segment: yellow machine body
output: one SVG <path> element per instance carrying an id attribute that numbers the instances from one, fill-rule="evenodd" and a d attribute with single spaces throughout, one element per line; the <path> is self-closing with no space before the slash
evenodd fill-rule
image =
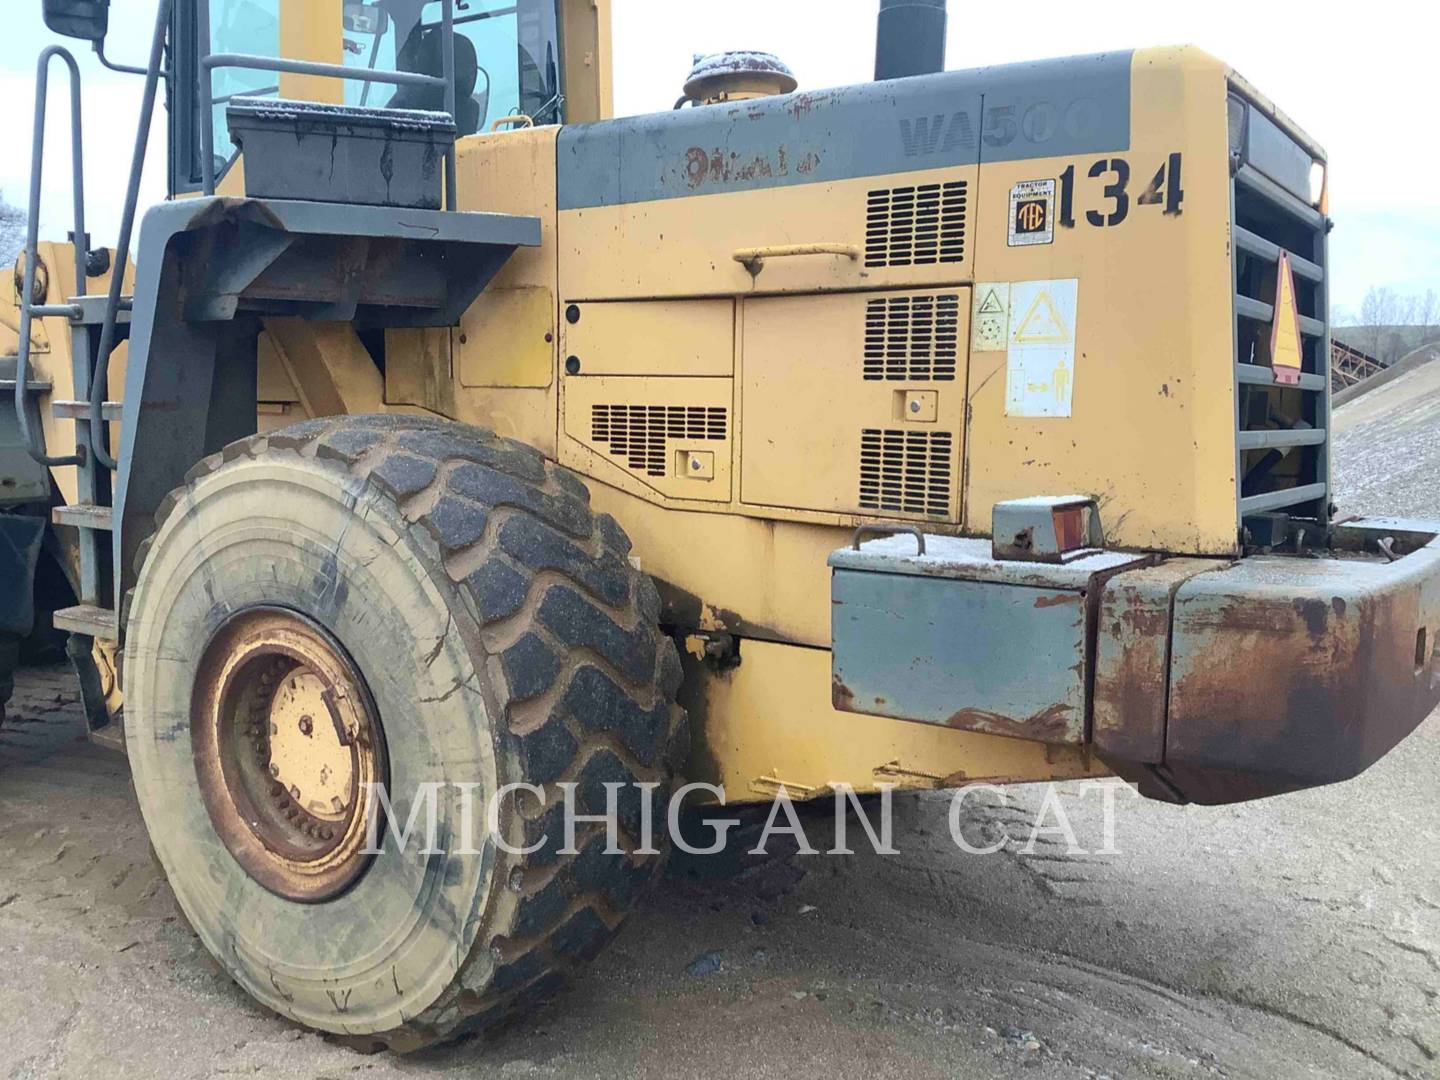
<path id="1" fill-rule="evenodd" d="M 901 115 L 891 130 L 847 129 L 847 90 L 734 101 L 684 111 L 697 140 L 655 166 L 616 135 L 602 153 L 610 109 L 608 4 L 563 4 L 569 120 L 581 126 L 513 127 L 462 138 L 458 148 L 458 208 L 538 216 L 542 245 L 516 252 L 454 330 L 387 330 L 383 374 L 350 325 L 269 319 L 260 340 L 258 423 L 263 432 L 311 415 L 388 410 L 430 413 L 488 427 L 528 443 L 587 478 L 595 505 L 619 519 L 666 602 L 665 621 L 688 641 L 686 697 L 694 733 L 691 778 L 723 784 L 732 800 L 828 789 L 829 785 L 939 787 L 977 780 L 1026 781 L 1105 774 L 1087 745 L 1056 745 L 840 711 L 831 705 L 829 555 L 864 522 L 918 523 L 931 533 L 987 535 L 995 502 L 1039 493 L 1088 492 L 1098 498 L 1110 546 L 1186 555 L 1233 556 L 1240 546 L 1227 99 L 1238 84 L 1227 66 L 1193 48 L 1148 49 L 1105 59 L 1125 108 L 1123 140 L 1049 155 L 1046 143 L 1095 128 L 1097 103 L 1081 95 L 1009 110 L 988 104 L 985 71 L 968 73 L 980 104 Z M 339 60 L 339 0 L 282 6 L 282 51 L 296 59 Z M 833 115 L 828 144 L 805 138 L 757 154 L 736 152 L 735 133 L 764 112 L 772 125 Z M 843 144 L 892 139 L 900 167 L 828 179 Z M 608 168 L 640 193 L 574 206 L 577 186 Z M 283 75 L 285 95 L 335 101 L 336 82 Z M 1031 343 L 1064 362 L 1014 371 Z M 930 164 L 963 142 L 976 148 L 970 164 Z M 243 192 L 239 167 L 223 178 L 220 194 Z M 987 147 L 1005 141 L 1022 148 L 989 160 Z M 1025 68 L 994 69 L 1013 85 Z M 718 638 L 733 662 L 713 663 Z"/>
<path id="2" fill-rule="evenodd" d="M 1046 490 L 1097 493 L 1112 545 L 1182 553 L 1227 556 L 1237 547 L 1226 102 L 1230 71 L 1192 47 L 1135 52 L 1130 67 L 1130 146 L 1122 151 L 1008 161 L 743 191 L 693 194 L 605 207 L 557 210 L 557 127 L 509 131 L 464 139 L 459 151 L 459 207 L 539 216 L 543 245 L 517 253 L 455 331 L 390 331 L 382 400 L 490 427 L 536 446 L 589 479 L 594 503 L 622 521 L 680 629 L 738 636 L 741 664 L 723 672 L 692 655 L 687 690 L 696 733 L 695 778 L 724 784 L 732 798 L 768 796 L 781 781 L 795 792 L 834 784 L 944 786 L 964 780 L 1038 780 L 1104 773 L 1084 747 L 1061 747 L 838 712 L 829 701 L 830 580 L 825 556 L 867 520 L 918 520 L 929 530 L 986 534 L 993 503 Z M 1077 282 L 1072 415 L 1038 419 L 1007 415 L 1007 343 L 976 333 L 977 288 L 1047 280 Z M 278 426 L 315 409 L 373 409 L 379 380 L 350 332 L 273 327 L 262 370 L 262 423 Z M 963 259 L 927 265 L 869 266 L 864 255 L 875 191 L 963 183 Z M 879 341 L 891 303 L 954 296 L 946 381 L 860 378 L 866 353 L 923 352 L 924 343 Z M 897 431 L 941 449 L 923 455 L 929 513 L 882 512 L 859 505 L 864 431 Z M 1073 167 L 1072 227 L 1055 224 L 1052 244 L 1010 246 L 1011 189 L 1027 180 L 1058 177 Z M 1115 213 L 1114 172 L 1088 176 L 1095 162 L 1115 157 L 1128 165 L 1128 214 L 1117 225 L 1090 226 L 1085 213 Z M 1176 154 L 1183 164 L 1180 213 L 1141 199 Z M 334 393 L 307 394 L 297 369 L 333 370 Z M 795 111 L 825 108 L 822 92 L 788 98 Z M 752 249 L 769 252 L 756 274 L 735 256 Z M 787 255 L 786 248 L 807 243 L 842 251 Z M 631 448 L 618 454 L 614 440 L 623 426 Z"/>

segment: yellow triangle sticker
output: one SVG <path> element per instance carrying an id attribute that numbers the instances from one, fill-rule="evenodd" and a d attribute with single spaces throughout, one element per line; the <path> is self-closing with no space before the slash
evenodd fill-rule
<path id="1" fill-rule="evenodd" d="M 1020 321 L 1013 338 L 1016 344 L 1070 344 L 1072 340 L 1071 333 L 1059 313 L 1048 291 L 1041 291 L 1036 296 L 1029 309 Z"/>
<path id="2" fill-rule="evenodd" d="M 1276 296 L 1272 316 L 1272 329 L 1270 355 L 1275 380 L 1277 384 L 1294 385 L 1299 383 L 1303 360 L 1293 272 L 1287 252 L 1281 251 L 1277 268 Z"/>

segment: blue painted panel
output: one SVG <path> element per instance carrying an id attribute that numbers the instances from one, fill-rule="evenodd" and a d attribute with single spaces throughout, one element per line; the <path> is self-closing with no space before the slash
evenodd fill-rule
<path id="1" fill-rule="evenodd" d="M 922 76 L 565 127 L 558 139 L 558 200 L 562 210 L 842 180 L 985 162 L 1122 151 L 1130 147 L 1130 52 L 1122 52 Z"/>
<path id="2" fill-rule="evenodd" d="M 837 569 L 832 584 L 834 704 L 846 710 L 1056 743 L 1078 743 L 1084 740 L 1086 677 L 1084 595 L 1073 590 Z"/>

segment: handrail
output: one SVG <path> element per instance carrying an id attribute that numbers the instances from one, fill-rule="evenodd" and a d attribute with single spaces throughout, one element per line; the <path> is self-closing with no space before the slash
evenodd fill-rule
<path id="1" fill-rule="evenodd" d="M 41 204 L 45 126 L 47 108 L 49 62 L 58 56 L 70 70 L 72 157 L 72 180 L 74 227 L 72 238 L 75 250 L 76 295 L 85 293 L 87 241 L 84 222 L 82 109 L 80 72 L 74 56 L 62 46 L 54 45 L 43 50 L 38 60 L 23 289 L 20 299 L 20 321 L 16 363 L 15 408 L 20 434 L 29 455 L 38 463 L 48 466 L 82 465 L 85 459 L 81 453 L 57 456 L 46 455 L 43 443 L 37 443 L 32 432 L 27 399 L 35 275 L 38 262 L 38 234 Z"/>
<path id="2" fill-rule="evenodd" d="M 823 242 L 774 245 L 739 249 L 732 253 L 734 261 L 741 263 L 755 277 L 763 270 L 766 260 L 776 258 L 815 255 L 837 255 L 857 262 L 862 252 L 859 246 L 845 243 Z"/>
<path id="3" fill-rule="evenodd" d="M 105 42 L 103 38 L 93 43 L 93 48 L 98 60 L 102 66 L 112 71 L 123 74 L 146 75 L 146 69 L 112 61 L 106 55 L 104 49 Z"/>
<path id="4" fill-rule="evenodd" d="M 107 469 L 115 469 L 119 462 L 109 453 L 104 405 L 108 383 L 109 360 L 114 347 L 122 291 L 132 235 L 161 68 L 164 62 L 165 41 L 173 0 L 160 0 L 154 28 L 139 121 L 126 192 L 126 197 L 94 370 L 89 386 L 89 424 L 90 448 L 97 462 Z"/>
<path id="5" fill-rule="evenodd" d="M 442 75 L 437 77 L 414 72 L 388 72 L 369 68 L 361 69 L 326 63 L 232 53 L 210 53 L 210 0 L 199 0 L 200 67 L 204 90 L 200 101 L 212 101 L 214 97 L 213 71 L 221 67 L 281 72 L 364 82 L 400 85 L 438 86 L 443 88 L 445 112 L 454 120 L 456 112 L 454 37 L 454 0 L 442 0 Z M 215 190 L 213 108 L 201 108 L 201 159 L 204 196 L 214 196 Z M 446 209 L 455 210 L 456 168 L 453 146 L 445 155 Z"/>
<path id="6" fill-rule="evenodd" d="M 344 79 L 361 78 L 357 73 L 361 70 L 341 64 L 268 57 L 251 54 L 216 53 L 207 55 L 202 62 L 202 67 L 212 70 L 220 67 L 278 72 Z M 404 85 L 442 86 L 443 77 L 413 72 L 395 72 L 365 69 L 365 81 Z"/>

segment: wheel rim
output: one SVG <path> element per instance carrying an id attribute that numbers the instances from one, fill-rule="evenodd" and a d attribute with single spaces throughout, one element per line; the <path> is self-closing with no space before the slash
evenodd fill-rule
<path id="1" fill-rule="evenodd" d="M 202 653 L 191 703 L 192 746 L 200 791 L 216 832 L 233 857 L 258 884 L 285 898 L 312 903 L 331 899 L 353 885 L 369 865 L 370 826 L 377 804 L 375 787 L 389 782 L 383 731 L 363 677 L 338 642 L 315 622 L 291 610 L 256 606 L 231 615 L 212 636 Z"/>

